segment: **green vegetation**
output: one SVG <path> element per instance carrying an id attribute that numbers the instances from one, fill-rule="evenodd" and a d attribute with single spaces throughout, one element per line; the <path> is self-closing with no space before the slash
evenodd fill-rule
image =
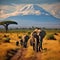
<path id="1" fill-rule="evenodd" d="M 26 31 L 29 35 L 34 29 L 30 28 L 21 28 L 17 29 L 19 28 L 13 28 L 15 29 L 10 28 L 8 32 L 9 33 L 13 33 L 11 32 L 15 33 L 13 32 L 17 33 L 21 32 L 22 33 L 26 33 Z M 45 33 L 60 33 L 60 29 L 43 29 L 47 32 Z M 4 33 L 6 31 L 4 29 L 0 29 L 0 32 Z"/>
<path id="2" fill-rule="evenodd" d="M 5 38 L 3 42 L 11 43 L 10 42 L 10 38 L 8 37 L 6 38 Z"/>
<path id="3" fill-rule="evenodd" d="M 47 39 L 50 40 L 56 40 L 56 39 L 53 34 L 49 34 L 51 35 L 47 35 Z"/>

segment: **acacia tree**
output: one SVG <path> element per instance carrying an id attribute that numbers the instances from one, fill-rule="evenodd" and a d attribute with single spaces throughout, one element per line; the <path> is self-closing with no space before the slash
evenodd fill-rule
<path id="1" fill-rule="evenodd" d="M 3 25 L 5 27 L 6 33 L 8 30 L 8 26 L 11 24 L 17 24 L 17 22 L 13 21 L 2 21 L 1 20 L 0 25 Z"/>

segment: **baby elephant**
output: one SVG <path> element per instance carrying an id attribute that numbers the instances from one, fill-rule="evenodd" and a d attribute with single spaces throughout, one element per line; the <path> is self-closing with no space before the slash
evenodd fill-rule
<path id="1" fill-rule="evenodd" d="M 23 47 L 27 48 L 27 43 L 29 39 L 29 36 L 27 35 L 25 35 L 23 39 Z"/>

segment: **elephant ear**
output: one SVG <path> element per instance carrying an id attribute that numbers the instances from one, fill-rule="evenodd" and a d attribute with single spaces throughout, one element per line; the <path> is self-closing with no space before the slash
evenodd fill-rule
<path id="1" fill-rule="evenodd" d="M 37 32 L 34 31 L 32 35 L 35 39 L 37 35 Z"/>
<path id="2" fill-rule="evenodd" d="M 47 34 L 46 33 L 44 30 L 40 30 L 42 31 L 38 34 L 42 37 L 43 37 Z"/>

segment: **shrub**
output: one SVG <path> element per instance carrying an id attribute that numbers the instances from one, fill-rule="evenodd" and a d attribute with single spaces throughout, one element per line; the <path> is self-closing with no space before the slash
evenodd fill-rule
<path id="1" fill-rule="evenodd" d="M 4 35 L 4 37 L 9 37 L 9 35 Z"/>
<path id="2" fill-rule="evenodd" d="M 59 35 L 56 33 L 54 33 L 54 35 Z"/>
<path id="3" fill-rule="evenodd" d="M 19 46 L 19 41 L 16 41 L 16 46 Z"/>
<path id="4" fill-rule="evenodd" d="M 56 39 L 53 34 L 49 34 L 51 35 L 47 35 L 47 39 L 50 40 L 56 40 Z"/>
<path id="5" fill-rule="evenodd" d="M 19 36 L 17 37 L 21 39 L 22 37 L 23 36 Z"/>
<path id="6" fill-rule="evenodd" d="M 32 34 L 30 33 L 32 32 L 28 32 L 28 35 Z"/>
<path id="7" fill-rule="evenodd" d="M 4 42 L 6 42 L 10 43 L 10 38 L 8 37 L 6 38 L 5 38 Z"/>

